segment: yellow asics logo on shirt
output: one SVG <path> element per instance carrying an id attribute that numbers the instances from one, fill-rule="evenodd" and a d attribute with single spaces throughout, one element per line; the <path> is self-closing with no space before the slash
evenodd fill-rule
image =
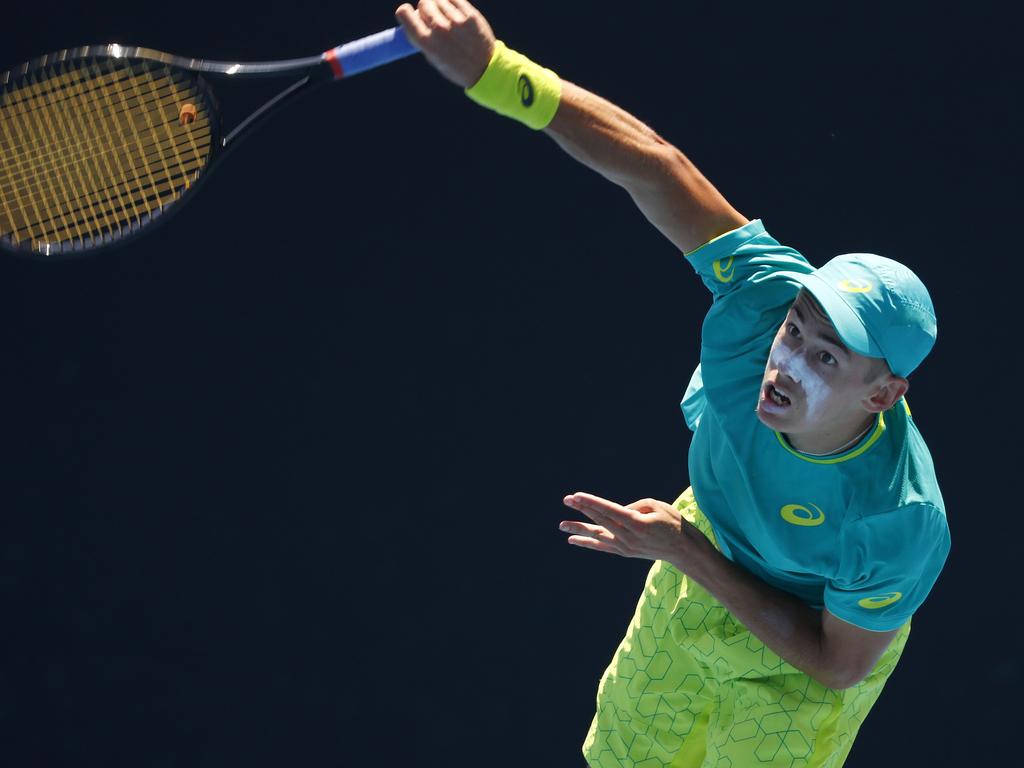
<path id="1" fill-rule="evenodd" d="M 814 504 L 809 505 L 813 510 L 804 505 L 794 504 L 789 504 L 782 507 L 780 511 L 781 517 L 787 522 L 794 525 L 806 527 L 811 527 L 821 525 L 825 520 L 825 516 L 822 510 Z"/>
<path id="2" fill-rule="evenodd" d="M 871 291 L 873 287 L 872 283 L 866 280 L 845 279 L 838 282 L 837 285 L 842 291 L 853 293 L 865 293 Z"/>
<path id="3" fill-rule="evenodd" d="M 858 605 L 864 608 L 871 609 L 878 609 L 892 604 L 898 601 L 902 597 L 902 593 L 897 591 L 873 597 L 864 598 L 858 601 Z"/>
<path id="4" fill-rule="evenodd" d="M 716 276 L 719 281 L 724 283 L 732 280 L 734 276 L 734 257 L 730 256 L 727 260 L 715 260 L 713 263 L 713 269 Z"/>

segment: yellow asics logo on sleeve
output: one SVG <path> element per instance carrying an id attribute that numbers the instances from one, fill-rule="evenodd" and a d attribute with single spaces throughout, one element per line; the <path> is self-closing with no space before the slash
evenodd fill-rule
<path id="1" fill-rule="evenodd" d="M 842 291 L 853 293 L 865 293 L 871 291 L 873 287 L 872 283 L 866 280 L 845 279 L 838 282 L 837 285 Z"/>
<path id="2" fill-rule="evenodd" d="M 864 608 L 871 609 L 878 609 L 893 604 L 902 598 L 902 592 L 897 591 L 877 596 L 865 598 L 858 601 L 858 605 Z"/>
<path id="3" fill-rule="evenodd" d="M 805 506 L 797 504 L 789 504 L 782 507 L 780 511 L 781 517 L 788 523 L 799 526 L 810 527 L 821 525 L 825 520 L 825 516 L 822 510 L 814 504 L 809 505 L 813 510 Z"/>
<path id="4" fill-rule="evenodd" d="M 734 257 L 730 256 L 727 260 L 715 260 L 713 263 L 713 269 L 716 276 L 719 281 L 724 283 L 732 280 L 734 276 Z"/>

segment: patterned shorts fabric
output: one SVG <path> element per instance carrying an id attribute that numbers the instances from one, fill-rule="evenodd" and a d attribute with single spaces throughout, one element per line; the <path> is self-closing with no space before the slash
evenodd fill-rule
<path id="1" fill-rule="evenodd" d="M 591 768 L 837 768 L 844 763 L 860 726 L 897 663 L 910 632 L 909 620 L 899 631 L 868 677 L 856 686 L 843 690 L 829 689 L 781 659 L 731 615 L 712 595 L 665 561 L 656 561 L 650 570 L 634 616 L 598 687 L 596 714 L 581 751 Z M 688 488 L 673 505 L 717 546 L 710 524 L 697 506 Z"/>

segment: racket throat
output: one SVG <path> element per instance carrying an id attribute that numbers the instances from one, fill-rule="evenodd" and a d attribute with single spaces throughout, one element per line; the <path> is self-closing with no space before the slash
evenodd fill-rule
<path id="1" fill-rule="evenodd" d="M 307 75 L 279 93 L 247 117 L 232 130 L 220 140 L 220 145 L 225 150 L 234 145 L 235 141 L 243 132 L 261 119 L 265 117 L 278 106 L 294 97 L 310 84 L 312 78 Z"/>

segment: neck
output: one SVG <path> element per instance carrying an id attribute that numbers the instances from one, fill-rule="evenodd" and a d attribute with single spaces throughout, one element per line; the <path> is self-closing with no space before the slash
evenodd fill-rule
<path id="1" fill-rule="evenodd" d="M 876 422 L 877 414 L 869 414 L 865 417 L 858 418 L 856 422 L 842 427 L 833 427 L 816 433 L 786 434 L 786 438 L 795 449 L 801 452 L 816 456 L 831 455 L 845 451 L 861 439 L 871 428 Z"/>

